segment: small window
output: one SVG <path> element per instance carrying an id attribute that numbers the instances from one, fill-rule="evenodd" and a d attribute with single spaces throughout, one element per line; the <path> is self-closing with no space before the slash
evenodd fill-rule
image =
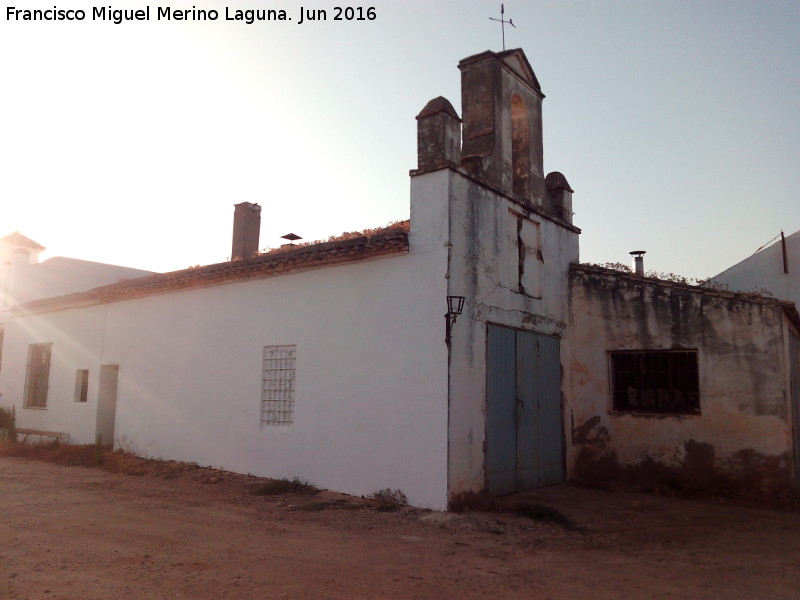
<path id="1" fill-rule="evenodd" d="M 263 381 L 261 411 L 261 425 L 289 425 L 293 423 L 293 418 L 295 395 L 295 367 L 296 345 L 286 345 L 284 346 L 270 346 L 264 347 L 263 358 Z"/>
<path id="2" fill-rule="evenodd" d="M 83 403 L 87 402 L 88 394 L 88 390 L 89 370 L 80 369 L 76 371 L 76 377 L 74 395 L 74 401 Z"/>
<path id="3" fill-rule="evenodd" d="M 613 410 L 623 412 L 690 414 L 700 413 L 697 351 L 693 350 L 683 351 L 627 351 L 610 353 L 613 403 Z"/>
<path id="4" fill-rule="evenodd" d="M 42 409 L 46 408 L 49 383 L 49 374 L 52 343 L 41 343 L 29 345 L 23 408 Z"/>

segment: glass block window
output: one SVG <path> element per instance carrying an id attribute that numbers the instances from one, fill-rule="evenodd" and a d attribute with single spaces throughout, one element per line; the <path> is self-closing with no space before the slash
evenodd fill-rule
<path id="1" fill-rule="evenodd" d="M 612 382 L 613 407 L 615 411 L 653 413 L 698 414 L 700 409 L 697 350 L 659 350 L 657 351 L 627 351 L 610 353 Z"/>
<path id="2" fill-rule="evenodd" d="M 296 345 L 284 345 L 282 346 L 265 346 L 263 353 L 263 381 L 261 411 L 261 425 L 289 425 L 293 423 L 293 417 L 295 397 L 295 371 Z"/>

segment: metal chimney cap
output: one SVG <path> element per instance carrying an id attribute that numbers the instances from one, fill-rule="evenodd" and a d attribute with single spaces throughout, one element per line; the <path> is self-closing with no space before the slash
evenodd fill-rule
<path id="1" fill-rule="evenodd" d="M 292 242 L 299 239 L 303 239 L 302 237 L 297 235 L 293 233 L 291 233 L 281 236 L 282 239 L 286 239 Z"/>
<path id="2" fill-rule="evenodd" d="M 647 252 L 643 250 L 635 250 L 637 251 L 633 251 L 629 252 L 629 254 L 636 257 L 640 257 L 644 255 Z"/>

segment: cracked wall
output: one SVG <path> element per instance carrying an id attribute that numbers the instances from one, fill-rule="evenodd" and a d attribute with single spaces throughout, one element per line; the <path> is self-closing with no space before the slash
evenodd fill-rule
<path id="1" fill-rule="evenodd" d="M 690 490 L 773 495 L 790 484 L 792 467 L 792 432 L 789 407 L 787 346 L 789 326 L 781 306 L 774 302 L 701 291 L 694 288 L 615 274 L 606 270 L 577 265 L 570 272 L 570 310 L 569 411 L 573 425 L 568 456 L 570 476 L 585 483 L 617 482 L 650 489 L 664 486 Z M 665 350 L 670 349 L 697 349 L 701 414 L 649 414 L 615 411 L 612 405 L 608 352 L 620 350 Z"/>
<path id="2" fill-rule="evenodd" d="M 478 183 L 460 173 L 450 171 L 450 248 L 448 294 L 466 297 L 464 313 L 453 327 L 450 352 L 449 489 L 451 496 L 460 492 L 481 490 L 485 482 L 486 334 L 489 323 L 565 338 L 567 331 L 567 276 L 570 263 L 578 258 L 578 229 Z"/>

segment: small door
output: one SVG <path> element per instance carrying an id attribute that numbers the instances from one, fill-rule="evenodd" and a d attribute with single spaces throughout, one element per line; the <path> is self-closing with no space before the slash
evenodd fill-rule
<path id="1" fill-rule="evenodd" d="M 486 456 L 487 488 L 490 494 L 500 495 L 563 482 L 563 429 L 560 382 L 560 343 L 557 338 L 491 325 L 488 330 L 487 349 L 487 393 Z"/>
<path id="2" fill-rule="evenodd" d="M 96 431 L 96 435 L 99 436 L 103 444 L 114 444 L 115 422 L 117 400 L 118 384 L 118 377 L 119 365 L 102 365 L 100 371 L 99 391 L 98 396 Z"/>

